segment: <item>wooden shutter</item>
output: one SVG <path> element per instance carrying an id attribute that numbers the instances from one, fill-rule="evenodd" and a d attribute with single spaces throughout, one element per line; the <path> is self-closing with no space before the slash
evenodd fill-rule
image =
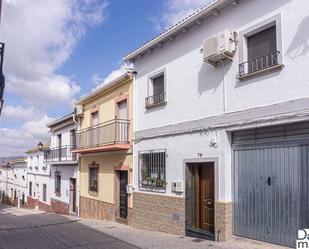
<path id="1" fill-rule="evenodd" d="M 247 39 L 248 47 L 248 59 L 249 61 L 258 57 L 264 56 L 271 53 L 276 51 L 277 50 L 276 43 L 276 26 L 271 26 L 273 27 L 268 28 L 253 35 L 248 37 Z"/>

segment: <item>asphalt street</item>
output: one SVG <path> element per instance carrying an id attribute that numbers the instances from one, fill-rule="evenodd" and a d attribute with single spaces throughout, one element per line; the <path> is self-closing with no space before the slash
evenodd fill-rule
<path id="1" fill-rule="evenodd" d="M 66 217 L 54 214 L 38 213 L 33 213 L 26 211 L 18 213 L 9 211 L 11 209 L 5 209 L 0 207 L 0 249 L 45 249 L 68 248 L 86 248 L 97 249 L 101 248 L 114 249 L 139 249 L 136 246 L 91 228 L 80 223 L 76 220 L 72 220 Z"/>

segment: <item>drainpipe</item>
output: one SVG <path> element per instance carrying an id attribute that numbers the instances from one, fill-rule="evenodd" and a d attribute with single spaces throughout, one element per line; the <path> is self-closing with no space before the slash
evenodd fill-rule
<path id="1" fill-rule="evenodd" d="M 225 64 L 224 60 L 220 60 L 220 61 L 223 66 L 223 76 L 222 80 L 223 84 L 223 113 L 226 113 L 226 88 L 225 84 L 226 86 L 225 81 Z"/>

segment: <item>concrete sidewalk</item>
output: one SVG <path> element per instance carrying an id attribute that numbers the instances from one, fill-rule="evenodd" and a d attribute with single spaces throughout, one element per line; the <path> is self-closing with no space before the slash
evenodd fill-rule
<path id="1" fill-rule="evenodd" d="M 54 214 L 41 212 L 36 210 L 22 209 L 0 206 L 0 234 L 14 231 L 16 235 L 10 233 L 13 237 L 25 231 L 38 231 L 50 234 L 58 241 L 72 241 L 74 236 L 74 243 L 71 245 L 81 245 L 83 240 L 85 248 L 110 248 L 106 241 L 114 241 L 121 244 L 123 248 L 166 249 L 200 249 L 204 248 L 221 249 L 280 249 L 287 248 L 256 241 L 235 237 L 229 241 L 220 243 L 188 237 L 164 233 L 136 229 L 119 223 L 100 220 L 82 219 Z M 94 247 L 92 239 L 88 241 L 87 236 L 93 236 L 94 233 L 97 234 L 96 238 L 99 243 L 98 247 Z M 27 243 L 27 237 L 25 237 L 23 244 Z M 51 249 L 54 245 L 50 242 Z M 64 248 L 57 244 L 58 248 Z M 31 240 L 39 239 L 36 237 Z M 77 233 L 81 235 L 76 237 Z M 94 232 L 90 232 L 92 228 Z M 113 242 L 114 247 L 116 242 Z M 67 242 L 64 247 L 66 248 Z"/>
<path id="2" fill-rule="evenodd" d="M 97 220 L 84 219 L 80 219 L 78 222 L 112 236 L 127 242 L 141 248 L 150 249 L 200 249 L 204 248 L 221 249 L 286 249 L 287 247 L 280 246 L 242 238 L 238 237 L 234 237 L 230 240 L 226 242 L 216 242 L 198 239 L 182 236 L 169 234 L 165 233 L 141 230 L 135 229 L 129 226 L 113 222 Z"/>

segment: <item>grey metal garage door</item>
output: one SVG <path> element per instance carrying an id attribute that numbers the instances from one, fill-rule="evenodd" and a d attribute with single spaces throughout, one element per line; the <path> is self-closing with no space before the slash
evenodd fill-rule
<path id="1" fill-rule="evenodd" d="M 309 123 L 299 123 L 293 124 L 249 130 L 232 133 L 233 153 L 234 181 L 234 197 L 233 214 L 234 234 L 240 236 L 282 245 L 295 246 L 297 229 L 309 227 L 308 216 L 308 189 L 309 145 Z"/>

